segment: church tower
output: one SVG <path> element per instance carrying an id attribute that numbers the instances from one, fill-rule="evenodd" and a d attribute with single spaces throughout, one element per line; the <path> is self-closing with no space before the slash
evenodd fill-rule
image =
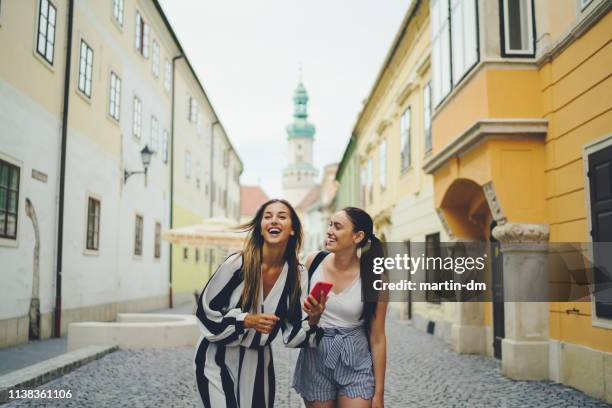
<path id="1" fill-rule="evenodd" d="M 308 115 L 307 107 L 308 101 L 308 94 L 301 80 L 294 92 L 293 103 L 294 101 L 294 119 L 292 123 L 287 126 L 288 144 L 288 165 L 283 171 L 283 195 L 292 205 L 297 206 L 316 183 L 318 172 L 313 165 L 313 147 L 315 128 L 307 119 Z"/>

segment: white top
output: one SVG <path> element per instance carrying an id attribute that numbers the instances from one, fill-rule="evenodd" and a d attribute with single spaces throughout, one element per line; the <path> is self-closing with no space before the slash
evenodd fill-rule
<path id="1" fill-rule="evenodd" d="M 320 319 L 319 326 L 323 328 L 352 328 L 360 326 L 364 323 L 360 318 L 363 310 L 363 306 L 361 288 L 361 279 L 359 275 L 355 280 L 351 283 L 341 292 L 336 295 L 333 288 L 329 293 L 325 309 Z M 318 281 L 325 281 L 323 274 L 323 263 L 322 261 L 313 273 L 310 288 L 312 289 Z"/>

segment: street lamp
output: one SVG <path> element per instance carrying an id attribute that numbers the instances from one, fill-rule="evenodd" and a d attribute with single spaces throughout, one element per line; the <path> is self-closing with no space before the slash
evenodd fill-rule
<path id="1" fill-rule="evenodd" d="M 145 171 L 128 171 L 124 169 L 124 184 L 126 184 L 127 180 L 131 175 L 138 174 L 145 174 L 145 184 L 146 180 L 147 171 L 151 161 L 152 156 L 154 152 L 149 149 L 148 145 L 144 145 L 146 146 L 141 150 L 141 158 L 144 170 Z"/>

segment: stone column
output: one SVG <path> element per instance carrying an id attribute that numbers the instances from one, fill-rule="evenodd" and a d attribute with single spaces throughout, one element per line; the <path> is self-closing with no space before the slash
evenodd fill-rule
<path id="1" fill-rule="evenodd" d="M 494 227 L 493 236 L 500 241 L 503 255 L 503 265 L 505 336 L 502 342 L 502 374 L 514 379 L 527 380 L 547 379 L 549 371 L 549 346 L 548 335 L 549 331 L 548 320 L 549 305 L 544 294 L 548 294 L 548 276 L 547 265 L 549 230 L 548 225 L 538 224 L 520 224 L 508 223 Z"/>
<path id="2" fill-rule="evenodd" d="M 469 354 L 486 354 L 486 329 L 484 324 L 482 304 L 478 302 L 458 302 L 456 306 L 456 318 L 451 328 L 451 336 L 452 346 L 455 352 Z"/>
<path id="3" fill-rule="evenodd" d="M 451 340 L 454 351 L 467 354 L 486 354 L 487 350 L 486 343 L 486 327 L 484 324 L 484 312 L 482 303 L 473 301 L 461 302 L 456 303 L 455 319 L 451 327 Z M 455 243 L 471 243 L 472 239 L 462 238 L 453 238 L 449 240 L 451 246 Z M 462 255 L 465 256 L 479 256 L 482 254 L 474 254 L 469 252 Z M 473 244 L 466 249 L 475 249 L 476 245 Z"/>

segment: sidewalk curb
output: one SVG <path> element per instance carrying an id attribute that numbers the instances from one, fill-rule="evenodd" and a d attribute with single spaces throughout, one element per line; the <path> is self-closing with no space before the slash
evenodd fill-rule
<path id="1" fill-rule="evenodd" d="M 29 389 L 34 388 L 60 377 L 88 363 L 98 359 L 108 354 L 118 350 L 117 344 L 110 346 L 88 346 L 30 366 L 2 376 L 0 376 L 0 405 L 9 401 L 9 391 L 20 389 Z"/>

